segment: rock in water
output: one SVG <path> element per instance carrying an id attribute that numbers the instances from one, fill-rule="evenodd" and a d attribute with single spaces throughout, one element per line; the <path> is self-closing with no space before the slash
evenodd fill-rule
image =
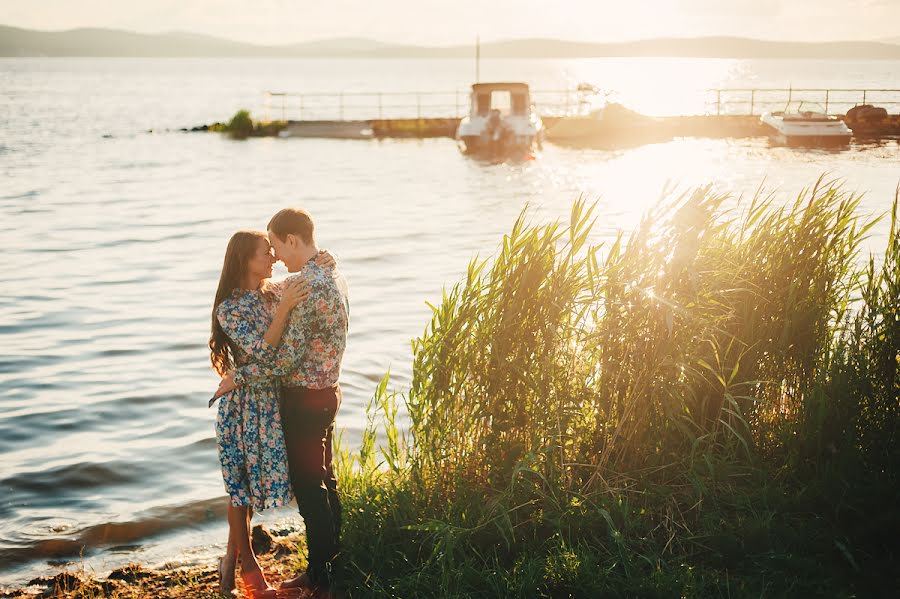
<path id="1" fill-rule="evenodd" d="M 273 539 L 270 533 L 261 525 L 257 525 L 252 528 L 251 540 L 253 551 L 258 555 L 269 553 L 272 549 L 273 545 Z"/>
<path id="2" fill-rule="evenodd" d="M 882 123 L 887 119 L 888 115 L 886 108 L 869 105 L 861 105 L 850 109 L 847 113 L 845 119 L 846 124 L 858 135 L 873 134 L 878 133 L 881 128 Z"/>

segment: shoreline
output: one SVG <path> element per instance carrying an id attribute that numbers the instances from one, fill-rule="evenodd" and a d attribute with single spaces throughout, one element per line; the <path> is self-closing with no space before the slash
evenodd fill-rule
<path id="1" fill-rule="evenodd" d="M 66 568 L 56 574 L 36 577 L 25 584 L 0 588 L 0 599 L 30 599 L 36 597 L 59 597 L 66 598 L 97 597 L 124 598 L 142 597 L 164 599 L 219 597 L 217 563 L 181 567 L 165 565 L 153 568 L 140 563 L 131 563 L 113 570 L 106 576 L 99 575 L 86 571 L 84 567 L 77 569 Z M 278 581 L 293 576 L 298 571 L 305 567 L 305 541 L 302 528 L 298 529 L 291 528 L 269 531 L 262 525 L 255 525 L 253 529 L 253 545 L 259 561 L 271 584 L 276 587 Z M 242 585 L 238 581 L 238 588 L 242 590 Z"/>

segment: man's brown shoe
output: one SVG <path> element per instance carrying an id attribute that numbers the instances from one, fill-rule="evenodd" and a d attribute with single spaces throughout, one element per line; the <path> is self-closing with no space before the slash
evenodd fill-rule
<path id="1" fill-rule="evenodd" d="M 282 582 L 279 586 L 279 590 L 298 589 L 305 589 L 311 592 L 315 589 L 314 588 L 307 573 L 303 573 L 303 574 Z"/>

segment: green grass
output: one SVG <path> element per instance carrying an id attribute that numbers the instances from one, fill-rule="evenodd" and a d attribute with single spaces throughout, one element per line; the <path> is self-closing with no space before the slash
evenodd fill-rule
<path id="1" fill-rule="evenodd" d="M 633 233 L 601 248 L 590 244 L 595 207 L 576 201 L 568 223 L 529 225 L 524 212 L 492 260 L 471 262 L 465 279 L 445 293 L 422 337 L 414 341 L 413 383 L 405 394 L 390 393 L 387 376 L 374 395 L 361 449 L 338 460 L 348 518 L 344 536 L 346 577 L 353 596 L 434 597 L 673 597 L 886 596 L 898 585 L 897 436 L 900 407 L 900 255 L 895 198 L 887 253 L 862 267 L 858 248 L 873 223 L 857 216 L 859 198 L 822 179 L 786 207 L 760 196 L 739 209 L 725 209 L 726 197 L 705 188 L 662 203 Z"/>

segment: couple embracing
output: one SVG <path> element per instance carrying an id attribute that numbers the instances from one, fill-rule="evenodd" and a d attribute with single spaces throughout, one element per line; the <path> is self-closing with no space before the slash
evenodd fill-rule
<path id="1" fill-rule="evenodd" d="M 230 497 L 228 508 L 229 537 L 226 553 L 219 563 L 220 587 L 226 596 L 234 593 L 236 564 L 240 558 L 242 580 L 249 593 L 256 599 L 299 594 L 328 597 L 333 589 L 333 568 L 338 553 L 342 511 L 332 464 L 332 445 L 335 417 L 342 399 L 338 380 L 347 337 L 349 310 L 347 286 L 330 255 L 317 248 L 313 220 L 307 211 L 288 207 L 271 217 L 266 233 L 243 230 L 233 235 L 228 245 L 213 308 L 212 329 L 209 344 L 213 368 L 223 377 L 213 401 L 221 396 L 216 422 L 217 444 L 225 485 Z M 294 497 L 305 523 L 308 549 L 308 570 L 280 584 L 279 591 L 270 586 L 254 555 L 250 538 L 250 520 L 254 511 L 286 505 Z M 282 261 L 292 275 L 278 284 L 269 281 L 275 261 Z"/>

